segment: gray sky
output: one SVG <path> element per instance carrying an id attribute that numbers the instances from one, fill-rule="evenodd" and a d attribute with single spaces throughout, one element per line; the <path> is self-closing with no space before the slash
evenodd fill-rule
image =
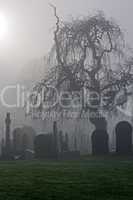
<path id="1" fill-rule="evenodd" d="M 8 23 L 8 32 L 6 36 L 7 37 L 0 41 L 0 78 L 3 78 L 5 75 L 10 78 L 15 76 L 16 72 L 27 62 L 35 58 L 41 57 L 46 54 L 49 50 L 53 40 L 52 30 L 53 30 L 55 20 L 53 14 L 52 10 L 49 5 L 50 2 L 57 6 L 58 12 L 61 18 L 68 21 L 72 17 L 82 16 L 91 13 L 95 12 L 98 10 L 103 10 L 108 17 L 113 17 L 121 26 L 125 32 L 127 41 L 133 46 L 133 27 L 132 23 L 133 13 L 133 0 L 0 0 L 0 11 L 5 17 Z"/>
<path id="2" fill-rule="evenodd" d="M 52 11 L 48 3 L 52 3 L 57 6 L 59 14 L 63 19 L 70 19 L 72 15 L 73 17 L 85 15 L 89 13 L 95 12 L 97 10 L 104 10 L 105 14 L 112 17 L 116 19 L 116 20 L 128 33 L 129 39 L 133 45 L 132 33 L 133 33 L 132 23 L 133 13 L 133 4 L 132 0 L 71 0 L 0 0 L 0 13 L 2 12 L 6 18 L 9 24 L 8 30 L 8 34 L 6 37 L 6 42 L 5 40 L 1 42 L 0 47 L 1 52 L 0 59 L 5 62 L 5 59 L 9 63 L 19 62 L 23 62 L 32 58 L 42 56 L 49 49 L 52 39 L 52 30 L 54 23 L 54 19 Z"/>
<path id="3" fill-rule="evenodd" d="M 133 0 L 0 0 L 0 14 L 4 15 L 8 25 L 8 30 L 5 38 L 0 39 L 0 89 L 3 84 L 8 84 L 17 79 L 17 75 L 23 66 L 27 63 L 33 59 L 39 58 L 45 55 L 49 50 L 53 41 L 53 30 L 55 23 L 55 19 L 53 15 L 52 9 L 50 8 L 49 3 L 52 3 L 57 6 L 59 16 L 64 20 L 69 20 L 73 17 L 83 16 L 89 13 L 94 13 L 98 10 L 103 10 L 108 17 L 113 17 L 116 21 L 121 26 L 125 33 L 127 42 L 133 47 Z M 0 25 L 0 31 L 1 29 L 1 23 Z"/>

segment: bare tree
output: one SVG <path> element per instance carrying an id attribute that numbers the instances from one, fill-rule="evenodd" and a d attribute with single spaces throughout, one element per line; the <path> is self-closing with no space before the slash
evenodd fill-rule
<path id="1" fill-rule="evenodd" d="M 99 12 L 97 15 L 85 17 L 81 19 L 72 20 L 71 22 L 61 22 L 57 14 L 56 7 L 52 6 L 56 20 L 56 28 L 54 32 L 54 45 L 51 50 L 49 57 L 49 61 L 50 71 L 44 79 L 34 87 L 34 91 L 40 92 L 45 86 L 44 98 L 50 101 L 54 101 L 55 95 L 53 91 L 49 91 L 48 86 L 51 85 L 55 87 L 58 91 L 66 90 L 72 93 L 76 91 L 81 92 L 82 96 L 85 97 L 85 94 L 90 94 L 88 102 L 84 97 L 82 100 L 82 105 L 79 112 L 81 116 L 85 112 L 90 112 L 90 120 L 98 129 L 99 126 L 106 127 L 106 119 L 102 115 L 100 111 L 103 110 L 112 110 L 116 108 L 116 106 L 121 106 L 127 101 L 127 97 L 131 94 L 128 89 L 133 84 L 133 72 L 132 68 L 133 64 L 133 60 L 131 57 L 127 58 L 127 54 L 123 34 L 119 26 L 112 20 L 106 19 L 103 13 Z M 61 109 L 57 103 L 54 108 L 59 110 Z M 40 105 L 38 109 L 42 110 L 42 105 Z M 120 99 L 118 94 L 123 94 Z M 95 112 L 95 116 L 91 114 Z"/>

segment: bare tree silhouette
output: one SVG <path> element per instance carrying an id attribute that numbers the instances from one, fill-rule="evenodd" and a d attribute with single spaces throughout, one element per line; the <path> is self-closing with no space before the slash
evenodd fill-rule
<path id="1" fill-rule="evenodd" d="M 107 20 L 102 11 L 93 16 L 90 16 L 68 22 L 62 22 L 57 14 L 56 6 L 51 5 L 54 11 L 54 15 L 56 19 L 56 28 L 54 32 L 54 44 L 49 55 L 48 63 L 49 61 L 50 70 L 46 77 L 34 87 L 33 91 L 41 92 L 45 86 L 44 98 L 52 102 L 56 99 L 54 91 L 49 91 L 48 86 L 51 85 L 59 91 L 66 90 L 72 93 L 76 91 L 81 93 L 84 98 L 85 93 L 92 94 L 87 102 L 83 97 L 82 100 L 82 105 L 79 112 L 79 117 L 85 112 L 90 112 L 90 120 L 97 128 L 106 126 L 106 120 L 99 111 L 102 110 L 112 110 L 116 108 L 116 106 L 121 106 L 127 102 L 127 98 L 130 94 L 129 89 L 133 82 L 133 72 L 132 68 L 133 64 L 133 58 L 128 55 L 124 39 L 123 33 L 118 25 L 112 20 Z M 62 109 L 57 103 L 52 109 L 56 109 L 59 111 Z M 42 103 L 37 109 L 42 112 Z M 91 113 L 96 113 L 95 117 L 91 115 Z M 119 98 L 119 93 L 124 94 Z"/>

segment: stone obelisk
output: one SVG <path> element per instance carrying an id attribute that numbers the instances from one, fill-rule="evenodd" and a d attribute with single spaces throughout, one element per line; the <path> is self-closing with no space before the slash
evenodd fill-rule
<path id="1" fill-rule="evenodd" d="M 57 159 L 58 155 L 58 134 L 57 123 L 58 122 L 54 121 L 53 126 L 53 130 L 54 142 L 54 146 L 55 156 Z"/>
<path id="2" fill-rule="evenodd" d="M 6 129 L 6 133 L 5 138 L 6 136 L 5 140 L 5 144 L 6 156 L 8 159 L 11 155 L 11 147 L 10 132 L 10 128 L 11 124 L 10 113 L 7 113 L 5 121 Z"/>

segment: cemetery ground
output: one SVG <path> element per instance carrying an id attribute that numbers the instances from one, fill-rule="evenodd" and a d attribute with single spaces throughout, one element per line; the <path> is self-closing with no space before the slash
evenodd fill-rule
<path id="1" fill-rule="evenodd" d="M 123 200 L 133 199 L 133 158 L 103 158 L 87 157 L 77 161 L 57 161 L 59 162 L 51 161 L 31 161 L 0 162 L 0 200 L 29 200 L 40 199 L 44 200 L 51 199 L 58 199 L 56 200 L 65 199 L 81 199 L 79 200 L 85 199 L 90 200 L 94 199 L 99 200 L 114 200 L 125 199 Z"/>

